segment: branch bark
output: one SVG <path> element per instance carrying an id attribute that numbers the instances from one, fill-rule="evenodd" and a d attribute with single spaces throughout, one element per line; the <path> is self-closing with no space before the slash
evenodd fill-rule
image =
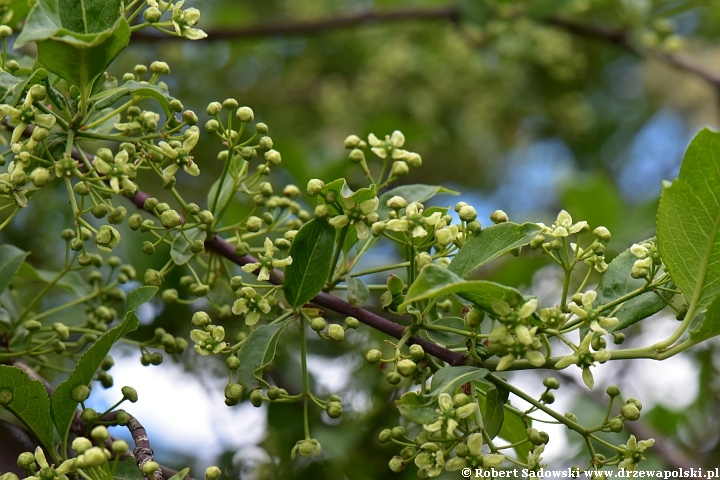
<path id="1" fill-rule="evenodd" d="M 460 19 L 460 10 L 452 5 L 447 7 L 417 8 L 403 8 L 391 10 L 379 11 L 368 10 L 354 14 L 348 14 L 315 20 L 296 22 L 274 22 L 235 28 L 207 30 L 208 37 L 205 41 L 229 40 L 259 38 L 270 36 L 288 36 L 307 35 L 335 30 L 381 23 L 396 23 L 414 21 L 422 21 L 443 20 L 458 23 Z M 154 41 L 169 39 L 182 39 L 178 37 L 172 37 L 147 30 L 142 30 L 133 34 L 133 41 Z"/>

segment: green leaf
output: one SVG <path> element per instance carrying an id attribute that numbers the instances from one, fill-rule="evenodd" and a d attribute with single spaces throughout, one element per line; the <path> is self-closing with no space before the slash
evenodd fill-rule
<path id="1" fill-rule="evenodd" d="M 76 387 L 82 385 L 89 385 L 101 363 L 107 355 L 114 343 L 128 333 L 134 331 L 139 325 L 135 312 L 139 306 L 152 298 L 157 291 L 158 287 L 144 286 L 128 292 L 126 313 L 123 320 L 105 333 L 83 354 L 69 378 L 60 384 L 56 389 L 51 401 L 51 414 L 60 438 L 65 441 L 78 404 L 72 397 L 72 390 Z"/>
<path id="2" fill-rule="evenodd" d="M 324 220 L 313 219 L 301 228 L 293 241 L 289 254 L 293 258 L 293 263 L 285 268 L 284 292 L 286 298 L 293 308 L 297 308 L 303 305 L 320 292 L 326 281 L 330 270 L 336 234 L 334 227 Z"/>
<path id="3" fill-rule="evenodd" d="M 147 97 L 156 100 L 163 109 L 167 116 L 172 116 L 173 113 L 170 107 L 170 101 L 173 100 L 166 87 L 158 85 L 154 85 L 131 80 L 126 82 L 121 86 L 112 89 L 104 90 L 90 98 L 90 101 L 96 101 L 95 107 L 97 111 L 110 107 L 123 97 L 130 95 L 133 100 L 137 101 Z"/>
<path id="4" fill-rule="evenodd" d="M 254 389 L 259 387 L 261 383 L 265 383 L 262 379 L 262 372 L 274 359 L 277 343 L 289 320 L 285 320 L 274 324 L 268 324 L 260 326 L 253 330 L 241 347 L 239 353 L 240 366 L 238 370 L 238 380 L 245 389 Z"/>
<path id="5" fill-rule="evenodd" d="M 12 245 L 0 245 L 0 295 L 7 288 L 12 278 L 17 272 L 23 263 L 29 253 L 19 249 Z"/>
<path id="6" fill-rule="evenodd" d="M 526 459 L 528 454 L 534 447 L 531 442 L 527 438 L 527 428 L 531 425 L 526 425 L 523 419 L 512 411 L 505 410 L 503 423 L 498 434 L 499 437 L 511 444 L 518 443 L 514 448 L 519 459 Z M 522 440 L 526 440 L 519 444 Z"/>
<path id="7" fill-rule="evenodd" d="M 495 385 L 487 389 L 486 395 L 485 406 L 483 412 L 483 422 L 488 434 L 491 438 L 495 438 L 499 433 L 504 422 L 505 411 L 504 406 L 508 398 L 508 392 L 505 390 L 500 391 Z"/>
<path id="8" fill-rule="evenodd" d="M 702 312 L 720 293 L 720 202 L 720 134 L 704 128 L 695 136 L 685 153 L 678 178 L 671 184 L 664 184 L 658 212 L 657 227 L 658 246 L 664 262 L 674 281 L 688 301 L 690 314 Z"/>
<path id="9" fill-rule="evenodd" d="M 0 72 L 0 102 L 4 103 L 6 98 L 12 93 L 13 93 L 17 85 L 21 83 L 22 79 L 16 77 L 4 71 Z"/>
<path id="10" fill-rule="evenodd" d="M 452 396 L 463 384 L 473 381 L 479 381 L 484 379 L 490 371 L 485 369 L 469 366 L 454 366 L 452 367 L 445 367 L 440 369 L 433 375 L 431 383 L 431 390 L 430 394 L 436 397 L 443 393 L 447 393 Z"/>
<path id="11" fill-rule="evenodd" d="M 219 196 L 216 204 L 214 203 L 218 188 L 220 184 L 221 178 L 219 178 L 214 182 L 209 191 L 207 197 L 207 204 L 214 215 L 217 214 L 220 208 L 227 204 L 227 203 L 234 194 L 235 190 L 235 179 L 230 175 L 226 175 L 223 181 Z"/>
<path id="12" fill-rule="evenodd" d="M 195 228 L 190 230 L 185 231 L 185 236 L 179 233 L 176 234 L 173 240 L 170 254 L 173 261 L 176 265 L 182 265 L 186 263 L 195 255 L 190 249 L 192 241 L 199 240 L 205 241 L 207 235 L 206 231 L 199 228 Z M 186 235 L 190 242 L 187 241 L 185 237 Z"/>
<path id="13" fill-rule="evenodd" d="M 369 290 L 365 283 L 358 278 L 347 275 L 345 279 L 347 287 L 347 299 L 350 304 L 357 307 L 362 306 L 368 298 L 369 294 Z"/>
<path id="14" fill-rule="evenodd" d="M 641 288 L 645 285 L 645 280 L 632 278 L 630 274 L 633 264 L 639 259 L 628 249 L 621 253 L 609 264 L 608 268 L 601 278 L 597 290 L 597 305 L 603 305 Z M 619 310 L 612 314 L 620 321 L 611 331 L 618 331 L 626 328 L 635 323 L 656 313 L 665 307 L 666 303 L 655 292 L 646 292 L 623 303 Z M 673 298 L 672 292 L 657 291 L 669 301 Z"/>
<path id="15" fill-rule="evenodd" d="M 690 337 L 698 343 L 705 340 L 720 334 L 720 294 L 713 301 L 708 308 L 706 314 L 694 328 L 690 332 Z"/>
<path id="16" fill-rule="evenodd" d="M 78 272 L 73 271 L 65 274 L 55 285 L 60 287 L 80 297 L 86 296 L 92 294 L 93 290 Z M 37 269 L 26 262 L 21 265 L 17 273 L 18 277 L 41 281 L 47 283 L 52 282 L 59 272 Z"/>
<path id="17" fill-rule="evenodd" d="M 408 392 L 395 402 L 402 416 L 413 422 L 420 424 L 430 424 L 437 420 L 438 416 L 437 409 L 437 399 L 441 393 L 446 393 L 452 396 L 456 390 L 466 383 L 479 381 L 484 382 L 484 378 L 489 372 L 485 369 L 469 366 L 461 366 L 457 367 L 445 367 L 440 369 L 433 375 L 430 393 L 426 394 L 415 392 Z"/>
<path id="18" fill-rule="evenodd" d="M 38 60 L 49 70 L 78 87 L 81 92 L 88 92 L 92 83 L 127 45 L 130 37 L 130 27 L 124 16 L 122 0 L 84 0 L 80 2 L 73 0 L 37 0 L 29 14 L 25 25 L 13 46 L 17 48 L 29 42 L 36 42 L 38 49 Z"/>
<path id="19" fill-rule="evenodd" d="M 435 343 L 436 343 L 446 346 L 456 345 L 465 341 L 468 337 L 463 335 L 451 332 L 437 330 L 433 330 L 429 328 L 424 330 L 428 338 Z M 432 325 L 453 328 L 459 330 L 466 331 L 465 323 L 462 318 L 456 317 L 442 317 L 433 322 Z"/>
<path id="20" fill-rule="evenodd" d="M 398 311 L 404 311 L 413 302 L 452 294 L 456 294 L 465 299 L 488 311 L 492 311 L 491 302 L 496 299 L 503 300 L 509 303 L 518 304 L 525 303 L 522 294 L 516 289 L 492 282 L 480 280 L 472 281 L 466 281 L 447 269 L 438 265 L 431 264 L 423 268 L 419 276 L 409 289 L 403 304 L 398 307 Z"/>
<path id="21" fill-rule="evenodd" d="M 394 196 L 401 196 L 409 203 L 414 202 L 418 202 L 422 203 L 430 199 L 439 194 L 444 194 L 457 195 L 461 192 L 454 191 L 441 186 L 436 186 L 420 184 L 413 184 L 396 187 L 383 193 L 379 198 L 380 202 L 378 212 L 383 219 L 384 214 L 390 211 L 386 204 L 388 200 Z"/>
<path id="22" fill-rule="evenodd" d="M 30 430 L 42 444 L 46 451 L 53 451 L 53 426 L 50 414 L 50 400 L 46 391 L 41 382 L 30 378 L 27 373 L 17 367 L 0 364 L 0 394 L 7 389 L 12 395 L 12 400 L 9 404 L 4 406 Z"/>
<path id="23" fill-rule="evenodd" d="M 181 470 L 177 473 L 168 479 L 169 480 L 183 480 L 188 474 L 190 470 L 189 466 L 186 468 Z"/>
<path id="24" fill-rule="evenodd" d="M 508 222 L 494 225 L 481 230 L 478 234 L 471 236 L 461 248 L 450 264 L 449 270 L 464 278 L 481 266 L 517 248 L 528 244 L 540 231 L 540 227 L 533 223 L 518 224 Z"/>
<path id="25" fill-rule="evenodd" d="M 410 421 L 419 424 L 430 424 L 437 420 L 438 416 L 437 410 L 436 399 L 427 395 L 420 394 L 417 392 L 406 392 L 401 398 L 395 401 L 395 405 L 398 409 L 401 415 Z"/>
<path id="26" fill-rule="evenodd" d="M 145 480 L 145 478 L 141 471 L 137 466 L 136 461 L 134 457 L 128 457 L 118 463 L 117 469 L 114 475 L 113 474 L 113 479 L 118 480 Z"/>

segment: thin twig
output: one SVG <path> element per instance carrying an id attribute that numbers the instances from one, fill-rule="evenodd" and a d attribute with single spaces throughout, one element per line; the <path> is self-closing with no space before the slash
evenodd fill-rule
<path id="1" fill-rule="evenodd" d="M 378 23 L 393 23 L 422 20 L 445 20 L 454 23 L 458 23 L 460 19 L 460 10 L 452 5 L 447 7 L 419 8 L 403 8 L 381 11 L 369 10 L 354 14 L 349 14 L 314 20 L 295 22 L 275 22 L 236 28 L 210 30 L 206 32 L 209 36 L 203 41 L 210 41 L 244 39 L 272 36 L 286 36 L 305 35 Z M 133 34 L 133 41 L 155 41 L 167 39 L 181 39 L 181 37 L 174 37 L 154 32 L 150 30 L 142 30 Z"/>

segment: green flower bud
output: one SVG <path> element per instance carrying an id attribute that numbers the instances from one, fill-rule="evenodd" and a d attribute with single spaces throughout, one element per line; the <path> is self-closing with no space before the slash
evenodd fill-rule
<path id="1" fill-rule="evenodd" d="M 376 349 L 372 349 L 367 352 L 366 357 L 367 361 L 372 364 L 377 364 L 375 363 L 381 362 L 380 361 L 382 357 L 382 352 Z"/>
<path id="2" fill-rule="evenodd" d="M 642 410 L 643 407 L 641 402 L 638 399 L 630 397 L 626 402 L 628 404 L 634 404 L 637 408 L 638 410 Z"/>
<path id="3" fill-rule="evenodd" d="M 393 274 L 391 274 L 388 279 L 387 282 L 388 291 L 394 296 L 402 293 L 405 287 L 403 280 L 399 277 Z"/>
<path id="4" fill-rule="evenodd" d="M 389 462 L 388 465 L 391 471 L 395 473 L 402 473 L 404 470 L 406 465 L 404 459 L 400 456 L 395 455 Z"/>
<path id="5" fill-rule="evenodd" d="M 65 341 L 69 338 L 69 333 L 70 335 L 69 329 L 66 325 L 62 323 L 57 322 L 52 325 L 53 332 L 54 331 L 55 332 L 60 340 Z"/>
<path id="6" fill-rule="evenodd" d="M 251 216 L 247 219 L 246 224 L 246 229 L 250 232 L 258 232 L 262 227 L 262 219 L 256 216 Z"/>
<path id="7" fill-rule="evenodd" d="M 236 112 L 236 118 L 242 122 L 247 123 L 254 121 L 254 112 L 250 107 L 244 106 L 239 108 Z"/>
<path id="8" fill-rule="evenodd" d="M 154 461 L 149 461 L 145 463 L 144 463 L 141 468 L 142 472 L 146 475 L 149 475 L 153 473 L 158 470 L 159 470 L 160 467 L 158 463 Z"/>
<path id="9" fill-rule="evenodd" d="M 277 400 L 280 396 L 280 389 L 276 386 L 269 386 L 267 390 L 267 397 L 271 400 Z"/>
<path id="10" fill-rule="evenodd" d="M 416 363 L 409 359 L 403 359 L 398 362 L 396 366 L 396 370 L 403 376 L 408 377 L 412 376 L 417 370 L 417 366 Z"/>
<path id="11" fill-rule="evenodd" d="M 112 450 L 115 454 L 120 455 L 127 453 L 129 451 L 129 447 L 127 443 L 123 440 L 115 440 L 112 444 Z"/>
<path id="12" fill-rule="evenodd" d="M 181 220 L 180 215 L 174 210 L 167 210 L 161 214 L 160 219 L 161 222 L 164 227 L 170 229 L 175 227 L 179 225 Z"/>
<path id="13" fill-rule="evenodd" d="M 603 226 L 600 226 L 593 230 L 593 234 L 595 235 L 597 239 L 605 243 L 609 242 L 611 238 L 611 234 L 607 228 Z"/>
<path id="14" fill-rule="evenodd" d="M 163 276 L 159 271 L 152 269 L 147 269 L 144 275 L 144 281 L 147 285 L 154 286 L 162 286 L 164 280 Z"/>
<path id="15" fill-rule="evenodd" d="M 621 408 L 621 415 L 626 419 L 632 421 L 638 420 L 640 417 L 640 411 L 637 406 L 631 403 L 628 403 Z"/>
<path id="16" fill-rule="evenodd" d="M 143 13 L 143 18 L 149 23 L 153 24 L 159 22 L 162 16 L 162 13 L 158 7 L 148 7 Z"/>
<path id="17" fill-rule="evenodd" d="M 317 179 L 311 179 L 308 183 L 306 190 L 309 196 L 313 197 L 320 193 L 324 186 L 324 181 Z"/>
<path id="18" fill-rule="evenodd" d="M 243 390 L 241 385 L 235 383 L 231 383 L 226 386 L 224 392 L 226 398 L 234 401 L 238 401 L 242 398 Z"/>
<path id="19" fill-rule="evenodd" d="M 415 168 L 419 168 L 422 164 L 422 159 L 420 155 L 416 153 L 412 152 L 410 152 L 405 156 L 404 160 L 410 167 Z"/>
<path id="20" fill-rule="evenodd" d="M 473 221 L 468 222 L 466 226 L 467 229 L 470 233 L 477 234 L 481 231 L 482 227 L 481 223 L 477 220 L 473 220 Z"/>
<path id="21" fill-rule="evenodd" d="M 177 290 L 175 289 L 167 289 L 163 291 L 162 296 L 163 302 L 167 304 L 171 304 L 176 303 L 179 299 L 179 294 Z"/>
<path id="22" fill-rule="evenodd" d="M 7 69 L 12 73 L 16 72 L 20 67 L 20 66 L 18 62 L 14 60 L 9 60 L 6 64 Z"/>
<path id="23" fill-rule="evenodd" d="M 555 399 L 555 398 L 554 394 L 550 391 L 543 393 L 540 398 L 541 401 L 548 405 L 554 403 Z"/>
<path id="24" fill-rule="evenodd" d="M 472 400 L 467 394 L 463 393 L 458 393 L 453 396 L 453 405 L 455 408 L 459 408 L 470 404 Z"/>
<path id="25" fill-rule="evenodd" d="M 547 377 L 543 380 L 543 384 L 546 388 L 551 389 L 558 389 L 560 386 L 559 382 L 556 378 L 552 377 Z"/>
<path id="26" fill-rule="evenodd" d="M 108 252 L 119 244 L 121 239 L 120 234 L 114 227 L 107 225 L 102 225 L 99 229 L 95 237 L 95 242 L 98 247 L 101 251 Z"/>
<path id="27" fill-rule="evenodd" d="M 5 39 L 9 37 L 13 34 L 13 32 L 12 28 L 6 25 L 0 25 L 0 38 Z"/>
<path id="28" fill-rule="evenodd" d="M 325 320 L 321 317 L 316 317 L 311 320 L 310 325 L 313 330 L 317 332 L 319 332 L 325 329 L 326 325 L 326 324 Z"/>
<path id="29" fill-rule="evenodd" d="M 105 426 L 96 426 L 91 432 L 91 437 L 99 442 L 103 442 L 110 438 L 110 434 Z"/>
<path id="30" fill-rule="evenodd" d="M 466 205 L 461 207 L 458 213 L 460 220 L 467 222 L 474 221 L 477 217 L 477 213 L 474 207 Z"/>
<path id="31" fill-rule="evenodd" d="M 345 332 L 342 326 L 338 324 L 331 324 L 328 326 L 327 337 L 337 342 L 342 342 L 345 336 Z"/>
<path id="32" fill-rule="evenodd" d="M 676 316 L 676 319 L 681 321 L 684 320 L 684 319 L 687 314 L 689 308 L 687 304 L 683 304 L 678 308 Z"/>
<path id="33" fill-rule="evenodd" d="M 281 164 L 281 156 L 279 152 L 273 149 L 269 149 L 264 155 L 265 159 L 271 164 L 276 166 Z M 263 137 L 266 138 L 268 137 Z"/>
<path id="34" fill-rule="evenodd" d="M 233 370 L 237 370 L 240 366 L 240 361 L 238 357 L 234 355 L 230 355 L 226 360 L 226 364 L 229 369 L 235 371 Z"/>
<path id="35" fill-rule="evenodd" d="M 326 411 L 329 417 L 335 419 L 340 417 L 343 413 L 342 404 L 339 402 L 329 402 L 326 407 Z"/>
<path id="36" fill-rule="evenodd" d="M 51 178 L 49 171 L 45 168 L 41 167 L 37 167 L 32 171 L 30 175 L 30 179 L 33 184 L 38 187 L 43 187 L 50 182 Z"/>
<path id="37" fill-rule="evenodd" d="M 211 466 L 206 469 L 205 474 L 206 480 L 216 480 L 221 474 L 221 470 L 216 466 Z"/>
<path id="38" fill-rule="evenodd" d="M 219 114 L 222 109 L 222 105 L 218 102 L 211 102 L 206 108 L 206 114 L 210 116 L 214 116 L 218 114 Z"/>
<path id="39" fill-rule="evenodd" d="M 137 390 L 132 387 L 128 386 L 124 386 L 123 388 L 122 386 L 121 393 L 123 394 L 123 398 L 133 403 L 137 402 L 138 398 Z"/>
<path id="40" fill-rule="evenodd" d="M 101 363 L 101 369 L 106 371 L 111 369 L 114 365 L 114 360 L 112 356 L 109 355 L 105 357 Z"/>
<path id="41" fill-rule="evenodd" d="M 73 441 L 71 445 L 72 450 L 79 454 L 82 454 L 93 446 L 91 441 L 84 437 L 76 437 Z"/>
<path id="42" fill-rule="evenodd" d="M 375 237 L 379 237 L 385 230 L 387 226 L 385 222 L 376 222 L 372 224 L 371 231 L 373 236 Z"/>
<path id="43" fill-rule="evenodd" d="M 92 208 L 91 212 L 94 217 L 97 218 L 102 218 L 107 214 L 109 209 L 108 209 L 107 205 L 106 205 L 102 203 L 97 205 L 96 205 Z"/>
<path id="44" fill-rule="evenodd" d="M 71 398 L 78 403 L 83 402 L 89 397 L 90 393 L 90 388 L 85 385 L 79 385 L 74 387 L 71 393 Z"/>
<path id="45" fill-rule="evenodd" d="M 481 309 L 473 308 L 466 313 L 465 320 L 466 326 L 470 329 L 474 329 L 478 327 L 482 322 L 484 320 L 485 314 Z"/>
<path id="46" fill-rule="evenodd" d="M 620 387 L 616 385 L 611 385 L 607 387 L 606 392 L 609 396 L 614 398 L 615 397 L 619 396 L 621 393 Z"/>
<path id="47" fill-rule="evenodd" d="M 252 405 L 256 407 L 260 407 L 262 405 L 263 399 L 262 390 L 258 389 L 254 390 L 250 393 L 250 400 Z"/>
<path id="48" fill-rule="evenodd" d="M 399 384 L 402 379 L 401 375 L 398 373 L 394 371 L 386 373 L 386 379 L 388 383 L 392 385 L 396 385 Z"/>
<path id="49" fill-rule="evenodd" d="M 35 459 L 34 455 L 30 452 L 22 452 L 18 457 L 17 461 L 17 465 L 24 468 L 29 468 L 35 464 Z"/>
<path id="50" fill-rule="evenodd" d="M 531 249 L 535 249 L 540 248 L 543 244 L 545 240 L 545 236 L 538 234 L 531 240 L 529 246 L 530 244 Z"/>
<path id="51" fill-rule="evenodd" d="M 357 148 L 351 150 L 348 156 L 349 160 L 354 163 L 359 163 L 364 161 L 365 160 L 365 156 L 363 151 Z"/>
<path id="52" fill-rule="evenodd" d="M 271 137 L 264 137 L 259 140 L 259 145 L 260 150 L 265 151 L 272 149 L 273 145 L 273 141 Z"/>
<path id="53" fill-rule="evenodd" d="M 162 364 L 164 359 L 162 354 L 158 352 L 154 352 L 156 353 L 151 354 L 149 359 L 151 364 L 156 366 Z"/>
<path id="54" fill-rule="evenodd" d="M 614 418 L 609 421 L 608 427 L 609 425 L 610 430 L 616 433 L 622 432 L 623 428 L 624 430 L 624 425 L 622 420 L 618 418 Z"/>
<path id="55" fill-rule="evenodd" d="M 400 426 L 395 426 L 397 427 L 392 428 L 391 433 L 393 438 L 397 440 L 397 439 L 401 439 L 405 434 L 406 432 L 404 427 Z"/>
<path id="56" fill-rule="evenodd" d="M 398 178 L 405 176 L 409 173 L 409 167 L 406 161 L 398 160 L 393 162 L 391 169 L 391 176 Z"/>
<path id="57" fill-rule="evenodd" d="M 349 149 L 353 149 L 358 147 L 361 141 L 359 137 L 355 135 L 349 135 L 344 141 L 344 148 Z"/>
<path id="58" fill-rule="evenodd" d="M 227 110 L 233 110 L 237 109 L 239 105 L 236 99 L 232 98 L 226 98 L 222 103 L 222 107 L 226 109 Z"/>
<path id="59" fill-rule="evenodd" d="M 144 241 L 142 245 L 142 252 L 148 255 L 153 255 L 155 252 L 155 247 L 153 243 L 149 241 Z"/>
<path id="60" fill-rule="evenodd" d="M 354 317 L 347 317 L 345 320 L 345 324 L 348 329 L 356 329 L 358 328 L 360 323 L 359 320 Z"/>
<path id="61" fill-rule="evenodd" d="M 383 429 L 380 433 L 378 437 L 379 442 L 381 443 L 385 443 L 389 442 L 392 438 L 392 431 L 389 429 Z"/>
<path id="62" fill-rule="evenodd" d="M 131 230 L 136 231 L 141 227 L 142 221 L 142 217 L 138 214 L 134 214 L 129 217 L 128 221 L 128 225 Z"/>
<path id="63" fill-rule="evenodd" d="M 87 424 L 91 424 L 98 420 L 99 414 L 94 409 L 90 408 L 87 408 L 82 411 L 81 417 Z"/>
<path id="64" fill-rule="evenodd" d="M 38 321 L 34 320 L 27 320 L 23 325 L 28 331 L 33 332 L 38 331 L 41 327 L 42 329 L 42 325 L 43 324 Z"/>
<path id="65" fill-rule="evenodd" d="M 214 219 L 213 215 L 210 211 L 206 210 L 202 210 L 198 213 L 198 217 L 201 223 L 205 225 L 211 225 Z"/>
<path id="66" fill-rule="evenodd" d="M 257 133 L 263 135 L 267 134 L 269 130 L 268 126 L 264 123 L 261 122 L 256 124 L 255 128 Z"/>
<path id="67" fill-rule="evenodd" d="M 418 361 L 422 360 L 424 358 L 425 354 L 423 347 L 419 345 L 415 344 L 409 347 L 409 352 L 412 359 L 413 360 L 417 362 Z"/>

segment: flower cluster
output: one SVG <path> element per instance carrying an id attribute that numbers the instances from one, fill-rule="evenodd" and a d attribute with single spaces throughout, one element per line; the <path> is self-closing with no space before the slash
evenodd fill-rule
<path id="1" fill-rule="evenodd" d="M 501 371 L 510 367 L 516 359 L 524 359 L 536 366 L 542 366 L 545 362 L 545 356 L 540 351 L 542 344 L 537 335 L 538 326 L 531 326 L 528 320 L 535 312 L 538 304 L 537 299 L 530 299 L 520 306 L 513 308 L 506 302 L 501 300 L 493 300 L 492 307 L 499 320 L 500 324 L 492 330 L 488 339 L 488 350 L 501 358 L 496 369 Z"/>

